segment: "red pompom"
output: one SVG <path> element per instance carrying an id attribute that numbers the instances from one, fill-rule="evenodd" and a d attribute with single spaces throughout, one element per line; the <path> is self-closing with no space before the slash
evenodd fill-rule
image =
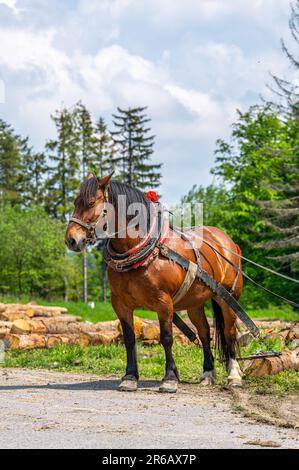
<path id="1" fill-rule="evenodd" d="M 158 202 L 159 200 L 159 198 L 156 192 L 154 191 L 149 191 L 146 193 L 146 197 L 151 201 L 154 203 Z"/>

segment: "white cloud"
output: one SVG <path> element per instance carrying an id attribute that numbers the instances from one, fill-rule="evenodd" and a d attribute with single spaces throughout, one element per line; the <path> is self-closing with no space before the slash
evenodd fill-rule
<path id="1" fill-rule="evenodd" d="M 220 107 L 220 103 L 215 102 L 208 93 L 203 93 L 199 91 L 187 89 L 174 85 L 166 85 L 165 89 L 181 103 L 181 104 L 194 113 L 199 117 L 204 119 L 208 117 L 208 119 L 217 117 L 221 111 Z"/>
<path id="2" fill-rule="evenodd" d="M 17 0 L 0 0 L 0 6 L 3 5 L 7 7 L 11 10 L 12 10 L 14 14 L 19 14 L 20 10 L 21 11 L 17 6 Z"/>
<path id="3" fill-rule="evenodd" d="M 178 172 L 183 168 L 184 182 L 180 187 L 183 193 L 194 183 L 207 181 L 208 168 L 212 163 L 215 138 L 227 136 L 237 107 L 245 108 L 258 100 L 258 93 L 264 93 L 270 71 L 282 76 L 288 70 L 279 50 L 279 35 L 288 25 L 283 16 L 287 16 L 289 0 L 243 0 L 239 2 L 232 0 L 150 0 L 81 0 L 71 8 L 63 7 L 63 22 L 57 18 L 56 0 L 47 5 L 47 16 L 42 13 L 43 0 L 26 0 L 27 16 L 19 15 L 13 26 L 0 26 L 0 78 L 6 82 L 6 101 L 0 108 L 16 126 L 18 132 L 30 135 L 32 142 L 41 146 L 54 130 L 48 115 L 62 105 L 70 106 L 80 99 L 89 107 L 96 117 L 100 114 L 109 117 L 117 106 L 148 105 L 154 132 L 157 137 L 156 161 L 164 160 L 165 186 L 170 193 L 175 191 Z M 246 28 L 250 28 L 262 38 L 258 47 L 249 48 Z M 13 12 L 19 12 L 19 3 L 13 0 L 0 0 L 0 7 L 5 4 Z M 216 32 L 221 30 L 225 20 L 224 35 L 216 38 Z M 277 43 L 273 44 L 273 37 L 277 38 Z"/>

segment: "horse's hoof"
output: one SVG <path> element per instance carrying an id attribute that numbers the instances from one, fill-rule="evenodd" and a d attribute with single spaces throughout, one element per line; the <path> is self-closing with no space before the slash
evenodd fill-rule
<path id="1" fill-rule="evenodd" d="M 213 386 L 215 383 L 215 375 L 213 371 L 207 371 L 203 373 L 200 379 L 200 386 Z"/>
<path id="2" fill-rule="evenodd" d="M 231 388 L 241 388 L 243 387 L 242 380 L 240 379 L 229 379 L 228 382 L 228 387 Z"/>
<path id="3" fill-rule="evenodd" d="M 176 380 L 166 380 L 164 381 L 163 381 L 159 388 L 159 392 L 164 393 L 177 393 L 178 383 Z"/>
<path id="4" fill-rule="evenodd" d="M 137 380 L 134 380 L 124 379 L 120 384 L 117 389 L 118 391 L 127 392 L 132 392 L 137 391 Z"/>

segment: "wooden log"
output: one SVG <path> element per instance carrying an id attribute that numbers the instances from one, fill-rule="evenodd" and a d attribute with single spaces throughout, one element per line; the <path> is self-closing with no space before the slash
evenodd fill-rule
<path id="1" fill-rule="evenodd" d="M 15 312 L 6 311 L 0 313 L 0 320 L 3 321 L 10 321 L 12 322 L 19 319 L 29 320 L 32 318 L 27 315 L 26 315 L 25 311 L 22 312 L 20 310 L 19 312 L 15 311 Z"/>
<path id="2" fill-rule="evenodd" d="M 255 359 L 251 361 L 245 366 L 244 371 L 246 375 L 251 375 L 256 377 L 260 377 L 268 375 L 273 375 L 278 373 L 284 370 L 290 369 L 299 370 L 299 348 L 293 350 L 285 350 L 281 356 L 263 358 L 259 359 Z"/>
<path id="3" fill-rule="evenodd" d="M 67 309 L 62 307 L 42 306 L 30 303 L 31 304 L 0 304 L 0 313 L 12 314 L 17 315 L 17 314 L 24 315 L 31 318 L 37 316 L 45 316 L 49 317 L 62 315 L 67 313 Z M 17 319 L 17 317 L 14 318 Z"/>
<path id="4" fill-rule="evenodd" d="M 100 322 L 94 323 L 94 324 L 96 331 L 110 331 L 121 330 L 120 322 L 117 318 L 117 320 L 107 321 Z"/>
<path id="5" fill-rule="evenodd" d="M 11 332 L 14 334 L 24 334 L 35 333 L 39 333 L 43 334 L 47 332 L 47 329 L 42 321 L 34 320 L 29 320 L 19 319 L 14 321 L 12 325 Z"/>
<path id="6" fill-rule="evenodd" d="M 141 333 L 143 321 L 144 320 L 137 316 L 134 316 L 134 330 L 136 339 L 138 339 L 141 337 Z M 120 334 L 121 337 L 123 334 L 120 322 L 118 324 L 118 330 Z"/>
<path id="7" fill-rule="evenodd" d="M 66 333 L 71 332 L 80 331 L 80 327 L 71 329 L 70 326 L 71 324 L 80 325 L 79 321 L 79 317 L 75 316 L 67 315 L 62 316 L 52 317 L 42 318 L 44 317 L 37 317 L 29 320 L 27 319 L 21 319 L 13 321 L 12 329 L 12 333 L 20 334 L 33 333 L 54 333 L 52 334 L 61 333 Z"/>
<path id="8" fill-rule="evenodd" d="M 0 327 L 0 340 L 5 339 L 6 336 L 11 332 L 11 328 L 7 327 Z"/>
<path id="9" fill-rule="evenodd" d="M 156 341 L 158 342 L 160 338 L 160 331 L 159 327 L 158 322 L 151 321 L 147 320 L 144 320 L 143 323 L 141 332 L 141 336 L 143 340 L 148 341 Z"/>
<path id="10" fill-rule="evenodd" d="M 13 322 L 7 321 L 0 321 L 0 328 L 11 328 L 13 324 Z"/>
<path id="11" fill-rule="evenodd" d="M 8 334 L 5 339 L 8 343 L 9 347 L 13 349 L 22 349 L 20 350 L 26 349 L 45 348 L 46 344 L 46 339 L 45 335 L 32 334 L 24 335 L 12 334 Z"/>
<path id="12" fill-rule="evenodd" d="M 105 345 L 110 344 L 113 342 L 117 341 L 119 337 L 119 334 L 115 334 L 110 332 L 105 333 L 97 332 L 81 332 L 80 337 L 84 340 L 90 345 Z"/>
<path id="13" fill-rule="evenodd" d="M 55 347 L 57 344 L 62 343 L 70 345 L 73 345 L 78 344 L 82 346 L 86 346 L 89 344 L 83 337 L 82 339 L 80 334 L 48 334 L 50 335 L 46 335 L 46 347 L 49 348 Z"/>
<path id="14" fill-rule="evenodd" d="M 54 317 L 64 315 L 68 313 L 68 309 L 61 307 L 56 307 L 38 306 L 32 306 L 33 314 L 34 317 L 40 317 L 38 316 L 49 317 Z"/>

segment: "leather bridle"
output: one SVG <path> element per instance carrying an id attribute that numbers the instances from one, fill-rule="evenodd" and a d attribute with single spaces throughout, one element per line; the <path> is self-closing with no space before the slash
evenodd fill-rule
<path id="1" fill-rule="evenodd" d="M 69 223 L 73 222 L 79 225 L 84 228 L 87 232 L 87 236 L 86 239 L 88 244 L 95 244 L 99 239 L 96 234 L 96 227 L 100 220 L 107 216 L 107 210 L 106 205 L 109 201 L 109 192 L 108 194 L 109 187 L 107 187 L 104 192 L 104 201 L 103 208 L 101 212 L 95 221 L 88 223 L 84 222 L 83 220 L 73 216 L 69 219 Z"/>

